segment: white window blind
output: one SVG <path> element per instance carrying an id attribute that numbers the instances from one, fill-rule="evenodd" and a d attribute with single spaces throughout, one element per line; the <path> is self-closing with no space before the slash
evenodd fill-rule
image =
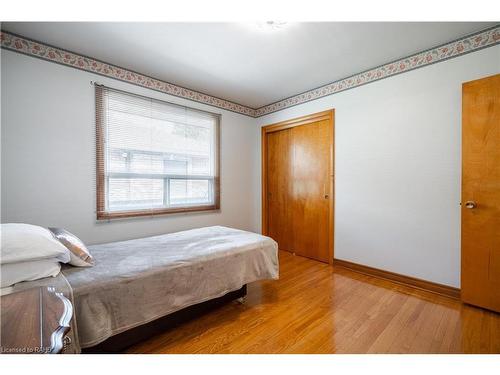
<path id="1" fill-rule="evenodd" d="M 98 168 L 98 216 L 110 217 L 125 213 L 129 216 L 134 216 L 134 212 L 142 214 L 176 212 L 183 209 L 217 209 L 219 200 L 218 191 L 218 137 L 219 115 L 193 109 L 96 85 L 97 152 Z"/>

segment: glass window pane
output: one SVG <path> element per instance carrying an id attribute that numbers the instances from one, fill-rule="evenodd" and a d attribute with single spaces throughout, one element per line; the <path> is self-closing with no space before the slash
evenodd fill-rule
<path id="1" fill-rule="evenodd" d="M 155 208 L 163 206 L 164 188 L 164 183 L 163 179 L 138 179 L 116 178 L 110 178 L 108 184 L 108 206 L 110 210 L 122 210 Z"/>
<path id="2" fill-rule="evenodd" d="M 176 175 L 187 175 L 188 173 L 188 161 L 186 160 L 182 160 L 168 159 L 164 161 L 165 174 Z"/>
<path id="3" fill-rule="evenodd" d="M 208 157 L 194 157 L 190 159 L 190 174 L 195 175 L 201 176 L 204 175 L 211 175 L 210 160 Z"/>
<path id="4" fill-rule="evenodd" d="M 211 181 L 207 180 L 193 180 L 171 179 L 169 186 L 169 199 L 171 205 L 187 205 L 208 204 L 213 203 L 213 200 L 211 192 Z"/>
<path id="5" fill-rule="evenodd" d="M 108 172 L 122 173 L 128 171 L 128 166 L 129 156 L 127 152 L 117 149 L 110 149 L 107 154 Z"/>
<path id="6" fill-rule="evenodd" d="M 131 158 L 129 171 L 133 173 L 140 173 L 159 174 L 163 173 L 163 155 L 160 154 L 135 152 L 130 153 Z"/>

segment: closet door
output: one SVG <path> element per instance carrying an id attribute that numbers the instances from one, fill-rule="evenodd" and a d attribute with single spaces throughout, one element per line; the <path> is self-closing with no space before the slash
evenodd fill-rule
<path id="1" fill-rule="evenodd" d="M 277 241 L 280 250 L 293 251 L 291 244 L 293 240 L 291 228 L 290 202 L 291 154 L 290 129 L 280 130 L 267 134 L 267 204 L 268 216 L 267 235 Z"/>
<path id="2" fill-rule="evenodd" d="M 333 111 L 327 111 L 263 128 L 263 232 L 278 242 L 279 248 L 306 257 L 329 263 L 333 262 Z"/>
<path id="3" fill-rule="evenodd" d="M 292 233 L 294 233 L 293 250 L 296 254 L 329 263 L 329 232 L 331 188 L 330 154 L 331 126 L 330 121 L 324 120 L 291 128 L 292 162 L 292 182 L 290 202 L 292 221 Z"/>

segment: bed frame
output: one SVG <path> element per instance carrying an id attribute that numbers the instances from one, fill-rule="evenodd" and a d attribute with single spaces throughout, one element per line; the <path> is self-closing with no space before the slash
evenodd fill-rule
<path id="1" fill-rule="evenodd" d="M 145 340 L 153 336 L 168 330 L 221 306 L 229 301 L 236 300 L 243 302 L 247 292 L 247 285 L 244 285 L 242 288 L 228 293 L 221 297 L 217 298 L 201 303 L 194 305 L 188 307 L 143 325 L 131 329 L 111 337 L 96 346 L 82 349 L 82 353 L 119 353 L 128 347 Z"/>

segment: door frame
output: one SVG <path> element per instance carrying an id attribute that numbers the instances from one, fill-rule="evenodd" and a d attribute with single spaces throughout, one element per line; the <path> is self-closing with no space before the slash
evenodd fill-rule
<path id="1" fill-rule="evenodd" d="M 334 175 L 335 141 L 335 128 L 334 124 L 335 114 L 335 109 L 324 111 L 264 126 L 261 129 L 261 171 L 262 175 L 261 180 L 262 196 L 261 200 L 262 206 L 262 234 L 268 235 L 268 220 L 267 199 L 268 195 L 267 188 L 267 135 L 270 133 L 323 120 L 329 120 L 331 133 L 330 142 L 330 163 L 328 167 L 331 180 L 329 195 L 332 199 L 329 199 L 329 237 L 328 241 L 329 247 L 329 264 L 332 265 L 334 258 L 334 220 L 335 180 Z"/>

